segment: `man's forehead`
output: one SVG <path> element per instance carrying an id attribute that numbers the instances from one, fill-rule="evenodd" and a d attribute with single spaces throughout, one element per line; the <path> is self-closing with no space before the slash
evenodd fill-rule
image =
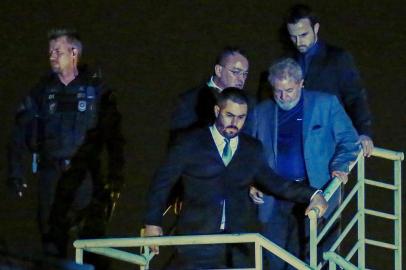
<path id="1" fill-rule="evenodd" d="M 309 19 L 308 18 L 304 18 L 302 19 L 301 19 L 295 23 L 290 23 L 287 25 L 289 33 L 291 34 L 296 33 L 308 31 L 311 27 L 311 24 Z"/>
<path id="2" fill-rule="evenodd" d="M 245 57 L 238 53 L 234 53 L 226 57 L 224 61 L 224 65 L 225 65 L 236 68 L 243 69 L 247 69 L 248 67 L 248 61 Z"/>
<path id="3" fill-rule="evenodd" d="M 274 82 L 273 86 L 281 90 L 291 88 L 295 88 L 299 86 L 300 84 L 300 82 L 298 82 L 292 78 L 288 77 L 283 77 L 285 78 L 278 79 L 278 78 L 274 80 Z"/>
<path id="4" fill-rule="evenodd" d="M 238 103 L 231 100 L 227 100 L 222 107 L 222 108 L 224 111 L 229 112 L 235 115 L 244 115 L 247 113 L 248 107 L 246 103 Z"/>
<path id="5" fill-rule="evenodd" d="M 59 37 L 55 39 L 50 40 L 49 42 L 49 46 L 51 47 L 68 45 L 67 37 L 66 36 L 63 36 Z"/>

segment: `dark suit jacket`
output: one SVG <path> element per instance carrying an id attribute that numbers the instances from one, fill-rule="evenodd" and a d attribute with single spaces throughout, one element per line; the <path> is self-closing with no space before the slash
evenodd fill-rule
<path id="1" fill-rule="evenodd" d="M 355 127 L 360 135 L 366 135 L 371 136 L 371 126 L 372 118 L 367 101 L 366 91 L 363 86 L 359 73 L 355 65 L 352 55 L 346 51 L 340 48 L 326 44 L 322 41 L 319 41 L 319 47 L 317 52 L 312 58 L 305 76 L 304 87 L 308 89 L 330 93 L 336 95 L 343 105 L 347 113 L 350 117 Z M 296 60 L 299 56 L 299 53 L 296 53 Z"/>
<path id="2" fill-rule="evenodd" d="M 197 130 L 185 136 L 173 145 L 166 160 L 158 170 L 151 184 L 148 196 L 148 206 L 145 220 L 145 224 L 161 226 L 163 212 L 171 189 L 180 178 L 184 187 L 183 206 L 177 225 L 177 234 L 208 234 L 220 232 L 222 201 L 226 199 L 226 228 L 228 232 L 245 232 L 249 221 L 251 201 L 248 194 L 249 186 L 253 184 L 265 192 L 302 203 L 309 201 L 316 189 L 293 182 L 286 181 L 277 176 L 268 165 L 260 141 L 240 133 L 238 147 L 230 163 L 226 168 L 219 154 L 209 129 L 205 128 Z"/>
<path id="3" fill-rule="evenodd" d="M 179 96 L 175 109 L 172 114 L 170 128 L 172 142 L 181 134 L 196 128 L 203 128 L 214 123 L 215 118 L 214 111 L 214 107 L 216 103 L 216 96 L 218 93 L 217 89 L 210 87 L 205 83 L 199 87 L 186 91 Z"/>

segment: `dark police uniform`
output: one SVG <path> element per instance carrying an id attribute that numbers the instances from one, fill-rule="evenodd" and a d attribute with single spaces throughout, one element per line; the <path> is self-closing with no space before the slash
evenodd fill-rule
<path id="1" fill-rule="evenodd" d="M 39 224 L 44 243 L 50 242 L 55 244 L 57 248 L 56 255 L 65 256 L 69 230 L 79 220 L 83 221 L 78 237 L 93 238 L 103 236 L 108 215 L 107 210 L 111 203 L 110 196 L 111 192 L 118 192 L 123 183 L 122 169 L 124 164 L 123 150 L 124 140 L 120 129 L 121 116 L 117 109 L 113 93 L 105 88 L 101 80 L 83 68 L 77 77 L 66 86 L 61 82 L 56 74 L 51 74 L 44 77 L 23 101 L 18 110 L 9 150 L 9 178 L 11 183 L 19 189 L 24 180 L 22 161 L 23 154 L 28 150 L 38 156 L 39 196 Z M 90 201 L 89 205 L 82 211 L 80 216 L 72 208 L 77 191 L 86 178 L 91 179 L 93 189 L 91 198 L 79 198 L 79 201 Z M 107 178 L 103 176 L 101 154 L 105 151 L 108 155 L 107 162 L 103 162 L 108 168 Z"/>

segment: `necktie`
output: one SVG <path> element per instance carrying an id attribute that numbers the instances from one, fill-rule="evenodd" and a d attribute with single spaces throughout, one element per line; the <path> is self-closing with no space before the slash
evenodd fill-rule
<path id="1" fill-rule="evenodd" d="M 226 166 L 228 165 L 232 158 L 232 153 L 230 143 L 230 139 L 226 138 L 224 139 L 225 143 L 225 146 L 223 150 L 222 157 L 223 162 L 225 165 Z M 225 224 L 226 220 L 225 213 L 225 205 L 226 203 L 224 199 L 222 202 L 222 213 L 220 229 L 223 230 L 225 229 Z"/>
<path id="2" fill-rule="evenodd" d="M 222 157 L 223 161 L 226 166 L 228 165 L 232 158 L 232 153 L 230 143 L 230 139 L 226 138 L 224 139 L 225 143 L 225 146 L 223 150 Z"/>

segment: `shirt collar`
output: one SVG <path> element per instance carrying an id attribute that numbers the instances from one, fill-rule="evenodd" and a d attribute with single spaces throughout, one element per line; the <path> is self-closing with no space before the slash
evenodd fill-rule
<path id="1" fill-rule="evenodd" d="M 225 137 L 222 135 L 220 133 L 217 129 L 214 123 L 213 125 L 209 127 L 211 133 L 214 141 L 216 145 L 218 150 L 222 153 L 223 150 L 225 145 Z M 238 145 L 238 136 L 236 136 L 230 139 L 230 146 L 232 150 L 232 153 L 234 153 Z"/>
<path id="2" fill-rule="evenodd" d="M 321 42 L 317 41 L 316 42 L 305 54 L 304 52 L 304 57 L 305 55 L 306 59 L 308 59 L 314 56 L 317 52 L 320 46 L 319 43 Z"/>
<path id="3" fill-rule="evenodd" d="M 214 76 L 211 76 L 210 80 L 207 82 L 207 86 L 208 86 L 217 90 L 218 90 L 220 93 L 223 89 L 218 86 L 214 81 Z"/>

